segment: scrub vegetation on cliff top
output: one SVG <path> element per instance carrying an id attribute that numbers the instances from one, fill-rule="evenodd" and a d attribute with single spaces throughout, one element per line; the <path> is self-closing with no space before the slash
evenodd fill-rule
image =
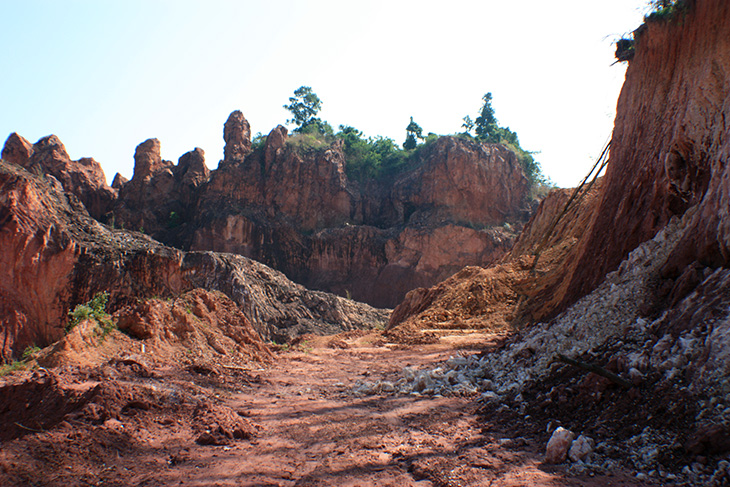
<path id="1" fill-rule="evenodd" d="M 346 170 L 349 178 L 358 182 L 392 176 L 419 163 L 421 159 L 422 151 L 438 139 L 438 135 L 433 133 L 423 136 L 423 130 L 411 117 L 406 129 L 406 138 L 401 148 L 393 139 L 381 136 L 367 137 L 360 130 L 348 125 L 341 125 L 336 133 L 331 125 L 317 116 L 322 106 L 322 100 L 307 86 L 302 86 L 295 91 L 288 104 L 283 106 L 293 115 L 286 123 L 295 125 L 289 144 L 296 149 L 304 151 L 324 149 L 337 141 L 341 141 L 347 162 Z M 503 144 L 517 154 L 518 161 L 533 186 L 543 186 L 549 184 L 538 163 L 530 152 L 521 147 L 517 134 L 508 127 L 499 126 L 492 104 L 492 94 L 487 92 L 482 99 L 482 105 L 474 122 L 469 115 L 464 117 L 463 132 L 454 135 L 458 137 L 480 143 Z M 254 140 L 254 145 L 263 144 L 265 137 L 259 135 Z"/>
<path id="2" fill-rule="evenodd" d="M 670 20 L 676 17 L 676 15 L 686 10 L 689 6 L 687 0 L 653 0 L 648 3 L 652 9 L 645 17 L 645 21 L 649 22 L 654 21 L 665 21 Z"/>
<path id="3" fill-rule="evenodd" d="M 679 17 L 680 14 L 686 13 L 689 8 L 690 4 L 688 0 L 652 0 L 648 2 L 649 11 L 644 17 L 644 24 L 658 22 L 669 22 Z M 623 62 L 632 60 L 635 53 L 635 45 L 636 37 L 641 31 L 644 26 L 640 26 L 638 29 L 623 37 L 616 42 L 616 47 L 615 56 L 618 62 Z"/>

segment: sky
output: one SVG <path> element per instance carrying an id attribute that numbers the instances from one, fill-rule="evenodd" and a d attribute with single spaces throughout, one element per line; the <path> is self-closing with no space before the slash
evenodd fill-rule
<path id="1" fill-rule="evenodd" d="M 548 177 L 560 187 L 574 186 L 585 176 L 609 139 L 626 64 L 614 64 L 614 42 L 639 26 L 646 11 L 647 0 L 615 0 L 609 3 L 580 0 L 457 0 L 445 1 L 254 0 L 0 0 L 0 143 L 14 131 L 34 143 L 50 133 L 59 136 L 71 158 L 92 157 L 100 162 L 110 183 L 116 172 L 131 179 L 135 146 L 149 138 L 159 138 L 163 158 L 174 161 L 197 146 L 205 150 L 207 166 L 216 168 L 223 152 L 223 124 L 232 111 L 241 109 L 253 132 L 266 134 L 291 115 L 283 108 L 298 86 L 310 86 L 323 102 L 320 116 L 336 129 L 340 124 L 354 126 L 369 136 L 386 136 L 402 144 L 411 115 L 426 133 L 453 134 L 462 131 L 463 116 L 477 117 L 483 95 L 491 91 L 497 120 L 517 133 L 522 147 L 532 152 Z"/>

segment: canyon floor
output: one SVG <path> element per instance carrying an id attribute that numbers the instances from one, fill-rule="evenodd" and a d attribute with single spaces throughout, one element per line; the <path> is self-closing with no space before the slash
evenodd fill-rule
<path id="1" fill-rule="evenodd" d="M 288 349 L 278 351 L 270 364 L 241 369 L 217 364 L 202 366 L 169 366 L 135 355 L 91 369 L 68 367 L 21 372 L 2 378 L 6 403 L 26 401 L 22 416 L 4 411 L 0 428 L 0 485 L 65 486 L 69 485 L 142 486 L 173 485 L 204 486 L 515 486 L 644 485 L 625 471 L 598 476 L 570 474 L 563 466 L 543 465 L 544 443 L 514 435 L 496 419 L 478 418 L 476 397 L 437 397 L 410 395 L 360 395 L 353 392 L 359 380 L 398 380 L 404 367 L 423 368 L 454 355 L 481 353 L 500 342 L 500 335 L 476 334 L 443 336 L 438 343 L 423 345 L 389 344 L 379 332 L 353 332 L 330 337 L 309 337 Z"/>

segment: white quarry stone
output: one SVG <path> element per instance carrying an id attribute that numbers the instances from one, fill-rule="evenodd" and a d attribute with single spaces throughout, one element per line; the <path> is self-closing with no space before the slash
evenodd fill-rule
<path id="1" fill-rule="evenodd" d="M 595 442 L 590 438 L 583 435 L 580 435 L 577 439 L 573 441 L 568 452 L 568 458 L 574 462 L 583 461 L 594 449 Z"/>

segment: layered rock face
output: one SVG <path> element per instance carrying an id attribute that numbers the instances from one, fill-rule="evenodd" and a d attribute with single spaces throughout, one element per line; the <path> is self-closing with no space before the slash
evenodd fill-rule
<path id="1" fill-rule="evenodd" d="M 34 146 L 15 134 L 8 139 L 3 154 L 6 160 L 59 180 L 61 189 L 79 198 L 93 217 L 116 228 L 139 230 L 164 243 L 182 249 L 230 252 L 250 257 L 284 272 L 288 277 L 308 287 L 347 296 L 381 307 L 394 307 L 412 288 L 432 285 L 468 265 L 487 265 L 504 255 L 511 246 L 517 231 L 530 213 L 528 201 L 529 185 L 515 154 L 502 145 L 481 144 L 446 136 L 419 151 L 419 159 L 395 176 L 358 183 L 347 179 L 347 163 L 341 141 L 315 149 L 291 139 L 282 125 L 272 130 L 262 147 L 252 147 L 249 123 L 240 111 L 233 112 L 224 125 L 225 157 L 216 171 L 208 171 L 201 148 L 184 154 L 176 165 L 161 158 L 159 141 L 152 138 L 140 144 L 135 151 L 134 175 L 129 182 L 117 173 L 109 189 L 97 163 L 87 158 L 72 164 L 56 136 L 45 137 Z"/>
<path id="2" fill-rule="evenodd" d="M 0 166 L 0 258 L 0 332 L 2 336 L 1 360 L 8 360 L 29 345 L 44 346 L 62 336 L 69 310 L 102 291 L 109 291 L 111 311 L 149 296 L 171 296 L 197 288 L 222 291 L 244 310 L 248 319 L 264 338 L 286 338 L 295 333 L 334 331 L 372 326 L 385 322 L 385 313 L 364 305 L 323 293 L 310 292 L 286 279 L 283 275 L 242 257 L 223 256 L 207 253 L 188 253 L 165 246 L 140 233 L 112 229 L 92 219 L 76 198 L 47 177 L 36 177 L 18 165 L 1 161 Z"/>
<path id="3" fill-rule="evenodd" d="M 208 171 L 202 149 L 197 148 L 183 155 L 176 165 L 161 158 L 159 141 L 152 138 L 140 144 L 135 151 L 134 176 L 129 182 L 118 173 L 109 189 L 98 164 L 90 158 L 72 162 L 55 135 L 42 139 L 35 146 L 13 133 L 2 150 L 4 159 L 41 174 L 48 174 L 61 183 L 59 188 L 79 198 L 93 217 L 116 228 L 139 230 L 177 248 L 238 253 L 275 267 L 308 287 L 329 291 L 384 307 L 394 307 L 410 289 L 439 282 L 465 266 L 490 264 L 507 252 L 520 225 L 530 211 L 527 205 L 528 183 L 513 153 L 500 145 L 484 145 L 446 136 L 421 152 L 421 161 L 395 178 L 358 184 L 348 180 L 341 142 L 316 150 L 302 149 L 290 142 L 286 128 L 280 126 L 271 131 L 263 147 L 252 148 L 249 124 L 240 111 L 234 111 L 224 125 L 225 157 L 216 171 Z M 516 228 L 502 227 L 504 222 L 516 223 Z"/>

